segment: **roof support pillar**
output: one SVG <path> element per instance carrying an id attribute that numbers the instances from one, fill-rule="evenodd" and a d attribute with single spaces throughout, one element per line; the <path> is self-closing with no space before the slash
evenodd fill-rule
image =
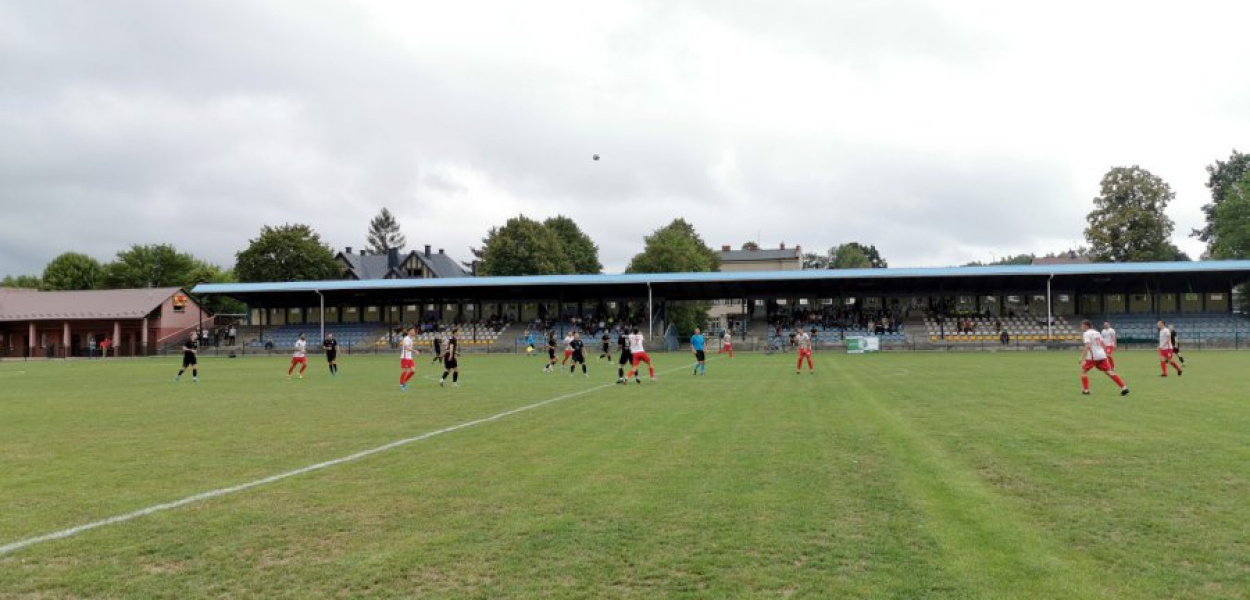
<path id="1" fill-rule="evenodd" d="M 68 358 L 70 354 L 71 335 L 70 334 L 70 323 L 66 320 L 63 324 L 62 349 L 64 358 Z"/>
<path id="2" fill-rule="evenodd" d="M 28 343 L 28 347 L 30 351 L 28 355 L 33 357 L 38 344 L 36 339 L 37 331 L 36 323 L 32 320 L 29 324 Z"/>
<path id="3" fill-rule="evenodd" d="M 142 321 L 141 325 L 140 346 L 139 355 L 146 355 L 148 350 L 149 330 L 149 320 L 146 316 Z"/>
<path id="4" fill-rule="evenodd" d="M 120 347 L 121 334 L 120 321 L 114 321 L 113 332 L 111 340 L 111 344 L 112 348 L 116 349 Z M 114 355 L 116 358 L 117 350 L 114 350 Z"/>

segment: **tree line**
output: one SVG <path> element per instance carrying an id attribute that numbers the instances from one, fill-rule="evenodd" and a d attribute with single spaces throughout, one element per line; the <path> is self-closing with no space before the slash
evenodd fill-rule
<path id="1" fill-rule="evenodd" d="M 52 259 L 40 275 L 6 276 L 0 285 L 51 290 L 69 290 L 191 286 L 201 282 L 300 281 L 334 279 L 343 276 L 333 251 L 308 224 L 267 225 L 236 256 L 234 267 L 225 268 L 194 257 L 168 244 L 134 244 L 106 264 L 79 252 L 67 252 Z M 1171 240 L 1175 224 L 1164 212 L 1176 196 L 1166 180 L 1137 165 L 1111 168 L 1103 178 L 1084 232 L 1088 247 L 1069 251 L 1088 255 L 1094 262 L 1126 262 L 1190 260 Z M 479 275 L 494 276 L 602 273 L 597 244 L 570 218 L 560 215 L 540 221 L 519 215 L 488 231 L 480 246 L 471 248 Z M 1190 234 L 1208 244 L 1203 258 L 1223 259 L 1250 258 L 1250 155 L 1234 150 L 1227 160 L 1218 160 L 1206 167 L 1211 200 L 1203 208 L 1207 223 Z M 705 243 L 689 222 L 679 218 L 643 238 L 643 250 L 630 259 L 626 272 L 695 272 L 719 270 L 718 255 Z M 889 264 L 874 245 L 855 241 L 830 246 L 827 251 L 801 255 L 803 268 L 885 268 Z M 406 240 L 393 214 L 385 208 L 369 222 L 367 249 L 377 254 L 405 247 Z M 1001 259 L 991 264 L 1028 264 L 1034 255 L 1022 254 Z M 746 242 L 743 249 L 758 249 L 756 242 Z"/>

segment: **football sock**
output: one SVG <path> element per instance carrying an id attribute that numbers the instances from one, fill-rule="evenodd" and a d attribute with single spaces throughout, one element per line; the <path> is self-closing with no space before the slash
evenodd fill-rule
<path id="1" fill-rule="evenodd" d="M 1122 379 L 1117 375 L 1113 375 L 1112 378 L 1114 382 L 1118 384 L 1120 388 L 1125 388 L 1126 386 Z"/>
<path id="2" fill-rule="evenodd" d="M 582 366 L 582 370 L 584 374 L 588 373 L 587 369 L 587 365 L 583 363 Z"/>
<path id="3" fill-rule="evenodd" d="M 1088 392 L 1089 388 L 1089 380 L 1088 376 L 1083 374 L 1081 377 L 1082 389 Z"/>
<path id="4" fill-rule="evenodd" d="M 453 383 L 457 383 L 459 374 L 457 370 L 456 372 L 453 373 Z"/>

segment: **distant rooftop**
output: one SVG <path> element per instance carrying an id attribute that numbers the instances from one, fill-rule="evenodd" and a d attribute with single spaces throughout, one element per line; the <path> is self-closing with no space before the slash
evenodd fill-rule
<path id="1" fill-rule="evenodd" d="M 751 249 L 733 250 L 731 246 L 723 245 L 717 254 L 722 262 L 772 261 L 785 260 L 798 260 L 801 256 L 801 246 L 787 248 L 783 242 L 779 248 L 771 249 Z"/>
<path id="2" fill-rule="evenodd" d="M 175 287 L 162 288 L 68 291 L 55 291 L 43 292 L 24 290 L 19 293 L 0 293 L 0 321 L 118 319 L 140 319 L 145 317 L 182 288 Z"/>

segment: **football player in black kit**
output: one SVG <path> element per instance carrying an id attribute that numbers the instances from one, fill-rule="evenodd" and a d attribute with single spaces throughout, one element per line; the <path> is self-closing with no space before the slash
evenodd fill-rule
<path id="1" fill-rule="evenodd" d="M 630 349 L 628 338 L 626 334 L 627 329 L 623 327 L 620 331 L 617 342 L 620 352 L 618 363 L 618 379 L 615 383 L 622 384 L 626 384 L 625 371 L 624 367 L 632 364 L 632 353 Z"/>
<path id="2" fill-rule="evenodd" d="M 546 343 L 549 360 L 548 364 L 544 367 L 544 372 L 554 373 L 555 366 L 557 361 L 556 356 L 557 344 L 555 332 L 553 330 L 548 332 L 547 341 Z"/>
<path id="3" fill-rule="evenodd" d="M 570 344 L 573 352 L 572 357 L 572 363 L 570 366 L 570 376 L 574 375 L 577 364 L 581 364 L 582 370 L 585 377 L 588 377 L 588 374 L 584 349 L 584 343 L 580 338 L 579 334 L 575 331 L 573 334 L 573 338 Z"/>
<path id="4" fill-rule="evenodd" d="M 601 337 L 601 354 L 598 359 L 610 361 L 611 359 L 611 339 L 608 331 L 605 327 Z"/>
<path id="5" fill-rule="evenodd" d="M 175 383 L 179 381 L 181 376 L 188 367 L 192 368 L 193 382 L 198 382 L 198 371 L 197 348 L 196 338 L 193 334 L 183 345 L 184 354 L 182 366 L 175 379 Z"/>
<path id="6" fill-rule="evenodd" d="M 458 379 L 459 375 L 458 362 L 458 344 L 457 335 L 459 332 L 459 328 L 454 328 L 444 347 L 443 362 L 445 370 L 439 381 L 440 387 L 443 386 L 448 374 L 452 373 L 453 387 L 458 387 Z"/>
<path id="7" fill-rule="evenodd" d="M 332 376 L 336 376 L 338 371 L 337 362 L 337 342 L 334 338 L 333 333 L 328 333 L 323 341 L 322 347 L 325 353 L 329 370 Z"/>

